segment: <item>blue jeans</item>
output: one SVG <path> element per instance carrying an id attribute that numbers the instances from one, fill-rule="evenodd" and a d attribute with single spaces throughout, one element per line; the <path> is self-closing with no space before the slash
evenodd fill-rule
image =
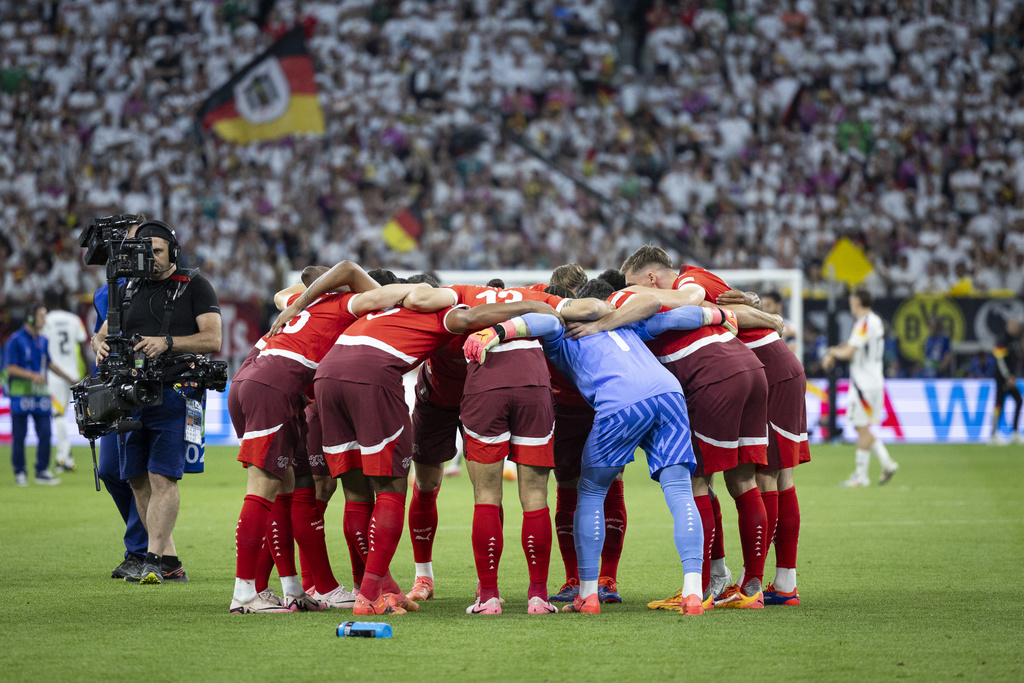
<path id="1" fill-rule="evenodd" d="M 51 455 L 51 415 L 47 413 L 15 413 L 11 412 L 12 426 L 12 443 L 11 458 L 14 474 L 21 474 L 26 473 L 25 444 L 28 428 L 28 421 L 30 414 L 33 419 L 38 439 L 35 470 L 37 475 L 48 469 Z"/>

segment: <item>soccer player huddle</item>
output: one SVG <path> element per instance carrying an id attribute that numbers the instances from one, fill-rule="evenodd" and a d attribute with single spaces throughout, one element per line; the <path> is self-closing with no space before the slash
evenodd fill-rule
<path id="1" fill-rule="evenodd" d="M 621 471 L 642 447 L 651 477 L 660 484 L 673 521 L 673 538 L 683 567 L 679 591 L 647 606 L 694 616 L 716 608 L 758 609 L 766 604 L 799 605 L 795 574 L 800 517 L 792 470 L 808 459 L 803 368 L 779 336 L 783 320 L 760 310 L 757 295 L 733 290 L 710 271 L 685 265 L 677 273 L 665 251 L 648 245 L 593 281 L 575 264 L 555 268 L 549 283 L 523 287 L 446 285 L 425 274 L 400 281 L 389 271 L 365 271 L 349 261 L 304 270 L 302 283 L 275 296 L 280 315 L 250 353 L 231 383 L 228 410 L 241 443 L 238 459 L 247 467 L 247 491 L 236 530 L 236 577 L 231 613 L 268 613 L 350 607 L 356 615 L 404 614 L 435 595 L 432 559 L 444 465 L 457 455 L 456 436 L 461 429 L 474 496 L 472 547 L 478 580 L 475 599 L 466 614 L 502 614 L 497 575 L 503 550 L 503 460 L 516 463 L 522 515 L 522 545 L 529 571 L 528 614 L 567 612 L 599 613 L 601 602 L 620 602 L 616 573 L 627 523 Z M 353 590 L 338 584 L 325 545 L 324 512 L 340 481 L 344 497 L 344 532 L 352 564 Z M 725 564 L 721 509 L 713 484 L 718 471 L 736 504 L 744 566 L 735 582 Z M 415 581 L 406 593 L 392 576 L 390 565 L 405 527 L 410 470 L 413 476 L 408 522 L 415 564 Z M 553 597 L 546 587 L 554 534 L 565 566 L 566 582 Z M 419 367 L 412 416 L 404 397 L 402 374 Z M 763 586 L 766 551 L 774 543 L 777 567 L 774 581 Z M 553 524 L 547 500 L 548 479 L 554 470 L 557 493 Z M 282 596 L 267 589 L 274 565 L 281 579 Z"/>

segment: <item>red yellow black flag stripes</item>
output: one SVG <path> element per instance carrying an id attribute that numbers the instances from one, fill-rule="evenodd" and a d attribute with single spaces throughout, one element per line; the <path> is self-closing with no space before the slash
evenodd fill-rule
<path id="1" fill-rule="evenodd" d="M 305 48 L 302 26 L 297 26 L 287 33 L 235 75 L 204 102 L 197 113 L 197 117 L 204 131 L 211 129 L 223 139 L 238 143 L 275 139 L 297 133 L 324 134 L 324 120 L 318 100 L 312 61 Z"/>
<path id="2" fill-rule="evenodd" d="M 384 240 L 393 250 L 404 253 L 417 247 L 422 228 L 420 223 L 409 209 L 404 209 L 385 224 L 382 233 Z"/>

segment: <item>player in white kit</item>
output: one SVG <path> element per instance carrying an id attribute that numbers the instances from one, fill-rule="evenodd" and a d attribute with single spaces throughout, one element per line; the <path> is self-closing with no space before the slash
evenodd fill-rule
<path id="1" fill-rule="evenodd" d="M 47 306 L 49 310 L 41 334 L 48 339 L 51 361 L 48 373 L 48 388 L 52 398 L 55 417 L 54 424 L 54 432 L 56 447 L 56 472 L 74 471 L 76 467 L 71 451 L 69 442 L 66 412 L 71 396 L 69 382 L 53 372 L 53 366 L 60 368 L 66 375 L 78 382 L 82 377 L 80 368 L 81 358 L 81 346 L 87 339 L 85 327 L 79 316 L 66 310 L 63 299 L 55 295 L 47 297 Z"/>
<path id="2" fill-rule="evenodd" d="M 857 431 L 856 469 L 849 479 L 841 484 L 845 487 L 869 486 L 868 469 L 871 453 L 875 454 L 883 468 L 878 484 L 886 484 L 898 469 L 898 465 L 890 456 L 883 442 L 875 437 L 870 430 L 870 426 L 879 424 L 884 408 L 884 385 L 883 356 L 885 340 L 883 323 L 880 317 L 872 311 L 873 296 L 866 289 L 858 287 L 850 294 L 849 303 L 850 309 L 856 320 L 849 340 L 841 345 L 829 348 L 822 363 L 824 369 L 830 370 L 837 360 L 850 360 L 850 382 L 847 407 L 847 418 Z"/>

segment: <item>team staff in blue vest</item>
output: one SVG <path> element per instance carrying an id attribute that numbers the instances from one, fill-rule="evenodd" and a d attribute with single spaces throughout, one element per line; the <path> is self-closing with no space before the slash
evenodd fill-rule
<path id="1" fill-rule="evenodd" d="M 26 487 L 28 480 L 26 469 L 25 448 L 29 416 L 33 419 L 38 439 L 35 470 L 35 483 L 45 485 L 59 484 L 60 480 L 54 477 L 49 469 L 51 450 L 51 420 L 52 408 L 47 381 L 47 368 L 71 384 L 75 381 L 56 365 L 51 366 L 47 339 L 40 334 L 48 311 L 42 304 L 32 303 L 28 309 L 24 325 L 8 339 L 4 347 L 4 365 L 9 378 L 9 392 L 11 403 L 12 435 L 11 459 L 17 485 Z"/>

